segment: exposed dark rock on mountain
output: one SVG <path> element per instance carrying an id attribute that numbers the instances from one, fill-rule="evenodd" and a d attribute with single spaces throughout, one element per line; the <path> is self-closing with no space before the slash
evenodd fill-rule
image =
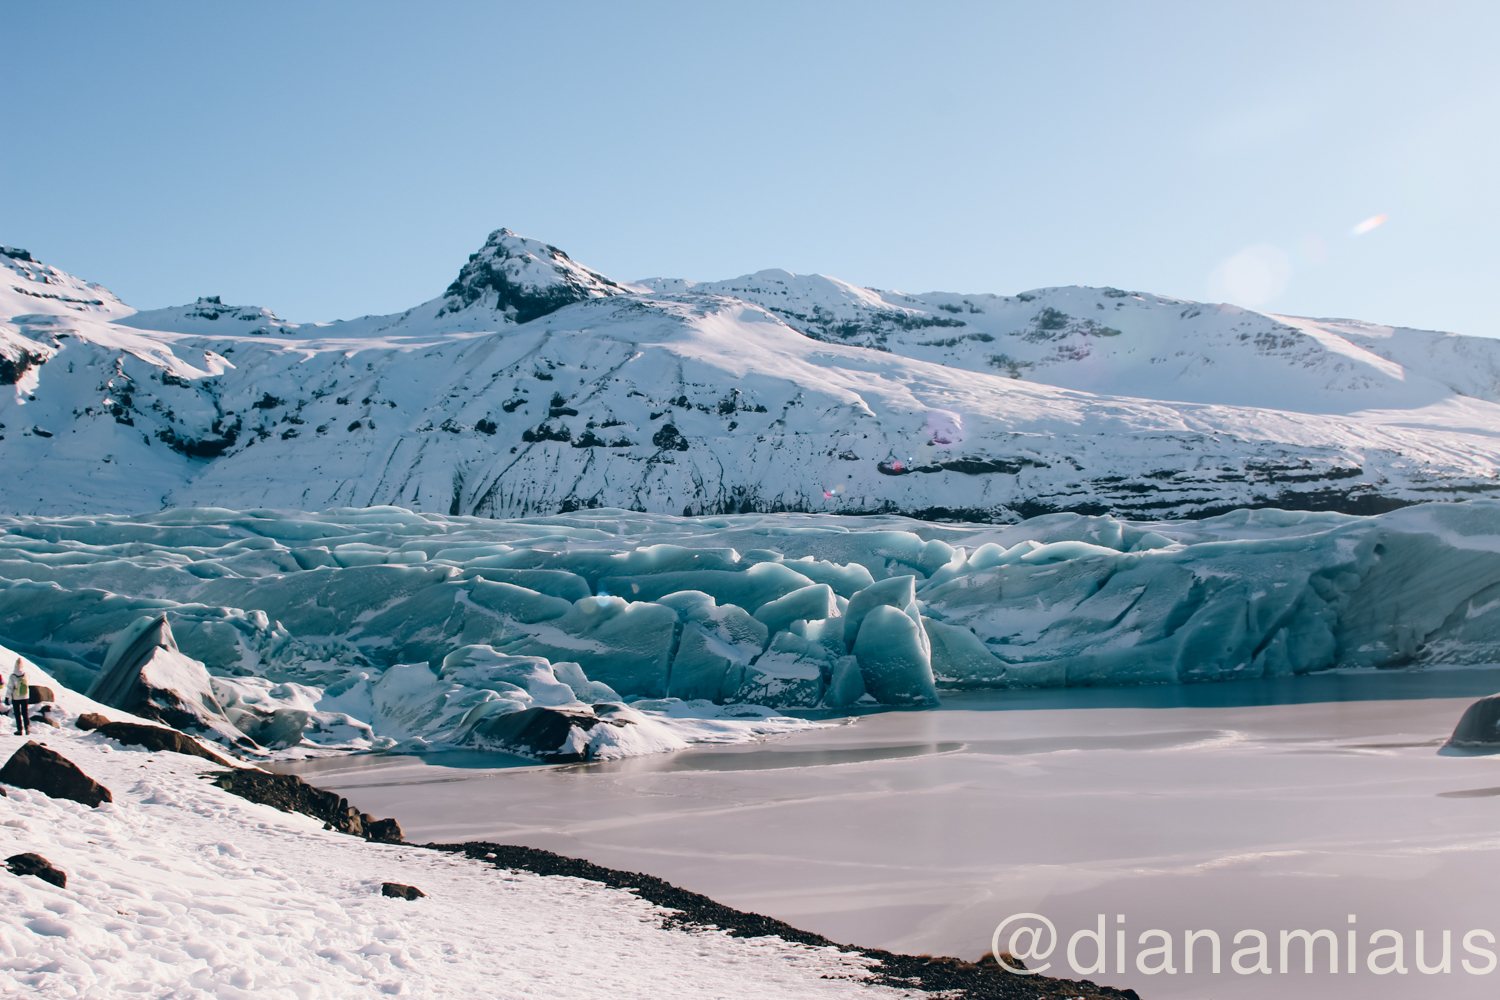
<path id="1" fill-rule="evenodd" d="M 527 323 L 575 302 L 622 293 L 624 289 L 611 280 L 576 263 L 558 248 L 519 236 L 504 228 L 491 233 L 484 247 L 471 256 L 445 294 L 445 311 L 459 311 L 480 301 L 519 324 Z"/>
<path id="2" fill-rule="evenodd" d="M 123 510 L 203 506 L 310 509 L 392 505 L 420 511 L 507 518 L 606 507 L 699 515 L 792 511 L 956 517 L 1006 523 L 1045 512 L 1108 513 L 1136 519 L 1195 518 L 1243 507 L 1372 513 L 1412 503 L 1500 495 L 1500 341 L 1340 320 L 1287 317 L 1109 288 L 1047 288 L 1012 296 L 885 291 L 776 270 L 708 284 L 660 278 L 626 286 L 580 265 L 555 247 L 499 229 L 441 296 L 400 313 L 318 325 L 287 324 L 268 310 L 210 300 L 138 313 L 100 287 L 33 260 L 0 255 L 0 381 L 14 380 L 15 401 L 0 400 L 0 457 L 30 473 L 0 483 L 0 509 L 51 514 L 95 511 L 102 490 Z"/>

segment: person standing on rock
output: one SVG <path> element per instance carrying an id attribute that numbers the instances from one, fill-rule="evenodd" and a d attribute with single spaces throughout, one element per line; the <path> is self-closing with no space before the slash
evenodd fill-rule
<path id="1" fill-rule="evenodd" d="M 16 727 L 15 735 L 29 734 L 29 720 L 28 716 L 29 698 L 29 689 L 20 659 L 18 659 L 5 688 L 5 693 L 15 713 Z"/>

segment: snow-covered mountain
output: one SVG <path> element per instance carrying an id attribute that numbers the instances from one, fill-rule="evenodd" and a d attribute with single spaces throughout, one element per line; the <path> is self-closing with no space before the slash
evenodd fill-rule
<path id="1" fill-rule="evenodd" d="M 7 248 L 0 297 L 0 385 L 0 454 L 14 470 L 0 489 L 0 507 L 15 513 L 152 510 L 167 506 L 314 508 L 386 504 L 439 513 L 515 516 L 608 506 L 667 513 L 795 510 L 981 517 L 1001 521 L 1057 510 L 1167 519 L 1256 506 L 1373 512 L 1423 500 L 1487 496 L 1500 487 L 1500 341 L 1334 320 L 1306 320 L 1109 289 L 1049 288 L 1012 296 L 902 293 L 858 288 L 832 278 L 767 271 L 725 282 L 612 281 L 545 244 L 498 229 L 441 296 L 399 314 L 323 324 L 290 324 L 263 308 L 224 305 L 216 298 L 139 313 L 102 288 Z"/>

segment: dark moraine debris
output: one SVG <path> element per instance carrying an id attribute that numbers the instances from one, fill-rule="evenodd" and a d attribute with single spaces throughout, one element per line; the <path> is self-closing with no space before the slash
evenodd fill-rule
<path id="1" fill-rule="evenodd" d="M 399 898 L 407 900 L 413 900 L 427 896 L 421 890 L 413 886 L 385 881 L 382 885 L 382 895 L 388 897 Z"/>
<path id="2" fill-rule="evenodd" d="M 287 812 L 299 812 L 324 822 L 326 827 L 381 843 L 402 843 L 403 835 L 398 822 L 392 818 L 378 820 L 368 814 L 360 812 L 339 795 L 308 784 L 298 776 L 268 773 L 253 767 L 212 773 L 208 775 L 218 787 L 253 802 L 270 805 Z"/>
<path id="3" fill-rule="evenodd" d="M 954 958 L 903 955 L 875 949 L 839 944 L 817 934 L 798 929 L 777 919 L 734 909 L 650 875 L 614 870 L 540 849 L 483 842 L 457 844 L 426 844 L 425 848 L 463 854 L 472 859 L 489 862 L 499 868 L 580 878 L 631 891 L 641 898 L 678 914 L 666 919 L 664 927 L 690 930 L 715 928 L 736 937 L 778 936 L 783 940 L 818 947 L 834 947 L 873 958 L 870 983 L 939 994 L 951 1000 L 1140 1000 L 1136 991 L 1098 985 L 1088 980 L 1073 981 L 1039 975 L 1019 976 L 1002 971 L 993 961 L 968 962 Z"/>
<path id="4" fill-rule="evenodd" d="M 52 750 L 34 741 L 29 741 L 17 750 L 0 770 L 0 783 L 40 791 L 53 798 L 65 798 L 93 807 L 113 800 L 109 790 L 85 774 L 71 761 Z"/>
<path id="5" fill-rule="evenodd" d="M 92 713 L 93 725 L 83 726 L 83 718 L 79 718 L 78 727 L 92 729 L 101 735 L 124 744 L 143 746 L 149 750 L 171 752 L 199 757 L 223 766 L 230 766 L 230 762 L 178 730 L 126 722 L 93 722 L 100 717 Z"/>
<path id="6" fill-rule="evenodd" d="M 33 875 L 61 888 L 66 888 L 66 874 L 40 855 L 28 852 L 12 856 L 6 859 L 6 865 L 13 874 L 20 876 Z"/>

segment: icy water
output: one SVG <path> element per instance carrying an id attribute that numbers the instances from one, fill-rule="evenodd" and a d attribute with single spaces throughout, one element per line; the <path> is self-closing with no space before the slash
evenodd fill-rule
<path id="1" fill-rule="evenodd" d="M 949 694 L 941 711 L 876 713 L 830 728 L 749 746 L 707 748 L 591 765 L 528 767 L 522 759 L 482 753 L 349 757 L 285 765 L 378 815 L 395 815 L 412 841 L 486 839 L 545 848 L 617 868 L 649 872 L 740 908 L 766 913 L 843 942 L 978 958 L 1000 919 L 1025 910 L 1046 915 L 1062 933 L 1050 973 L 1067 975 L 1067 938 L 1106 916 L 1109 968 L 1088 978 L 1137 988 L 1147 998 L 1491 996 L 1500 974 L 1470 975 L 1459 962 L 1487 963 L 1462 947 L 1465 933 L 1481 928 L 1500 937 L 1500 909 L 1493 887 L 1500 872 L 1500 757 L 1444 755 L 1439 749 L 1469 701 L 1500 689 L 1500 668 L 1295 678 L 1282 681 L 1147 688 Z M 1279 972 L 1279 931 L 1330 929 L 1343 945 L 1350 927 L 1360 932 L 1358 972 L 1329 974 L 1322 943 L 1316 973 L 1307 975 L 1296 944 L 1287 974 Z M 1173 935 L 1175 974 L 1144 975 L 1135 967 L 1138 934 L 1158 927 Z M 1272 974 L 1237 974 L 1230 966 L 1237 931 L 1265 931 Z M 1368 971 L 1369 935 L 1384 928 L 1402 932 L 1406 974 Z M 1200 944 L 1194 973 L 1183 968 L 1182 933 L 1213 928 L 1223 941 L 1222 972 L 1210 972 L 1207 943 Z M 1438 963 L 1443 930 L 1452 931 L 1452 973 L 1421 974 L 1414 951 L 1416 930 L 1424 929 L 1429 967 Z M 1127 968 L 1116 972 L 1115 929 L 1127 931 Z"/>

